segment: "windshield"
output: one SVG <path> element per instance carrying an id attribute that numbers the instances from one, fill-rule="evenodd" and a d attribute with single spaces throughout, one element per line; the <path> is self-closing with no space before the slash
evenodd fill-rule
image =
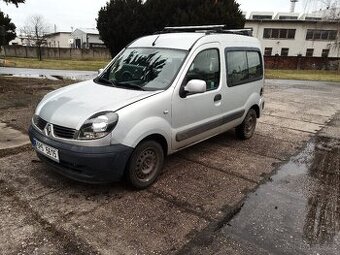
<path id="1" fill-rule="evenodd" d="M 106 72 L 101 75 L 97 80 L 99 82 L 103 82 L 107 84 L 111 84 L 112 86 L 123 87 L 130 89 L 151 90 L 163 90 L 169 87 L 182 64 L 187 52 L 182 50 L 163 49 L 157 48 L 128 48 L 115 60 L 113 62 Z"/>

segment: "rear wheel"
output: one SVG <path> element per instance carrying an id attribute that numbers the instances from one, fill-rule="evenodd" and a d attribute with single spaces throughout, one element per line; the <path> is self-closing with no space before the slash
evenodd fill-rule
<path id="1" fill-rule="evenodd" d="M 244 140 L 246 139 L 250 139 L 253 135 L 255 131 L 257 120 L 257 115 L 255 110 L 254 109 L 250 109 L 247 114 L 243 122 L 237 127 L 236 128 L 236 133 L 237 137 Z"/>
<path id="2" fill-rule="evenodd" d="M 151 140 L 140 143 L 135 149 L 132 155 L 128 166 L 127 173 L 128 180 L 131 184 L 133 186 L 138 189 L 143 189 L 149 187 L 156 180 L 162 169 L 164 161 L 164 153 L 162 147 L 158 142 Z"/>

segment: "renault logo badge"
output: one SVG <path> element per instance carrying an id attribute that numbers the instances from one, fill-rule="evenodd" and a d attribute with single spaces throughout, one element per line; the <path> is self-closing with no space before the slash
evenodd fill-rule
<path id="1" fill-rule="evenodd" d="M 51 136 L 52 134 L 52 124 L 47 124 L 44 131 L 45 131 L 45 133 L 47 136 Z"/>

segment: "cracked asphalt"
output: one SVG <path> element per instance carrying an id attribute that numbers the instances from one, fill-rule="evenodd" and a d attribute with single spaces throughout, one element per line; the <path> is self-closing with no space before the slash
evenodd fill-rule
<path id="1" fill-rule="evenodd" d="M 134 191 L 123 183 L 95 186 L 74 182 L 56 174 L 38 160 L 34 152 L 28 148 L 0 155 L 0 254 L 292 254 L 296 252 L 308 254 L 334 254 L 340 248 L 338 227 L 331 228 L 332 235 L 317 235 L 303 229 L 311 229 L 314 225 L 304 221 L 304 215 L 318 214 L 322 207 L 312 206 L 324 195 L 332 198 L 332 208 L 339 208 L 339 182 L 328 183 L 333 179 L 319 171 L 328 165 L 337 170 L 332 175 L 335 179 L 339 177 L 339 151 L 337 145 L 339 141 L 340 84 L 319 82 L 268 80 L 265 87 L 266 107 L 264 116 L 259 120 L 255 136 L 251 140 L 241 141 L 236 139 L 233 130 L 180 152 L 168 158 L 163 173 L 156 184 L 144 191 Z M 327 232 L 331 225 L 340 226 L 339 209 L 332 211 L 319 232 Z M 318 160 L 306 161 L 305 167 L 295 167 L 291 164 L 309 156 Z M 17 105 L 12 112 L 30 115 L 32 110 Z M 5 113 L 0 113 L 0 121 L 12 125 Z M 313 195 L 311 200 L 301 191 L 310 190 Z M 317 181 L 326 184 L 317 186 Z M 314 169 L 314 174 L 310 175 L 310 169 Z M 328 249 L 322 249 L 322 245 L 327 245 Z M 288 217 L 289 213 L 297 217 Z M 319 160 L 324 165 L 318 166 Z M 322 202 L 324 207 L 329 203 Z"/>

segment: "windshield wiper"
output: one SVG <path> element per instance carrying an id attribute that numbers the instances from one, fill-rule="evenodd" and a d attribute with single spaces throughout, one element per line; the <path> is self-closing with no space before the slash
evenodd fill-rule
<path id="1" fill-rule="evenodd" d="M 109 84 L 113 86 L 117 86 L 116 85 L 112 80 L 107 79 L 103 77 L 102 77 L 98 79 L 99 82 L 103 82 L 107 84 Z"/>
<path id="2" fill-rule="evenodd" d="M 145 91 L 145 89 L 144 88 L 134 84 L 129 83 L 125 83 L 125 82 L 123 83 L 114 83 L 115 86 L 120 87 L 124 87 L 130 89 L 140 90 Z"/>

